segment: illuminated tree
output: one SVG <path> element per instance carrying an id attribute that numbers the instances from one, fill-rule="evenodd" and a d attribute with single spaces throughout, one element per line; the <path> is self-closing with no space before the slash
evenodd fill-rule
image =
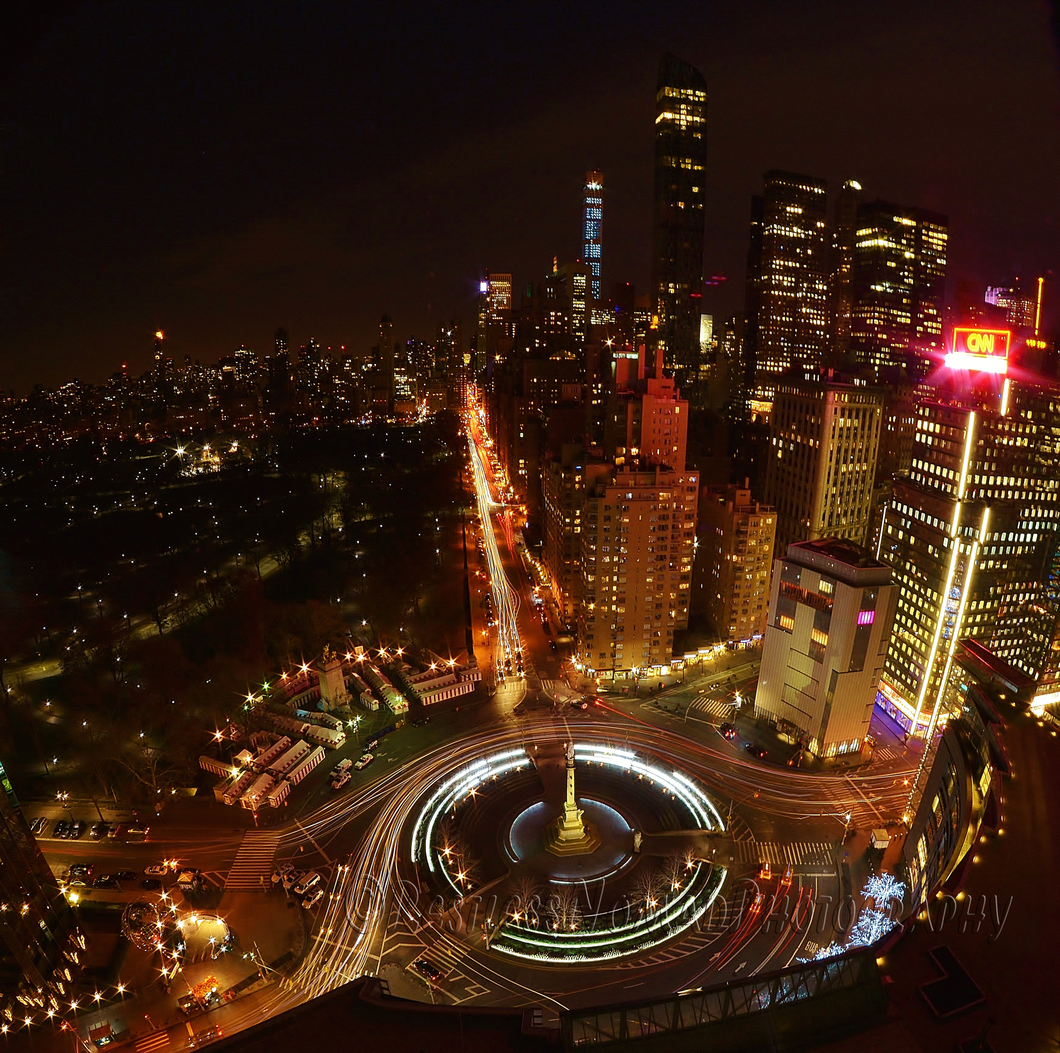
<path id="1" fill-rule="evenodd" d="M 545 907 L 546 916 L 549 927 L 556 931 L 575 931 L 581 928 L 583 917 L 578 901 L 577 889 L 572 885 L 559 885 L 550 894 Z"/>

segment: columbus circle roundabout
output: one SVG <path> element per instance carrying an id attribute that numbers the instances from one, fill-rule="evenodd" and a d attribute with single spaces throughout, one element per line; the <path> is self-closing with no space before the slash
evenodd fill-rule
<path id="1" fill-rule="evenodd" d="M 682 831 L 722 834 L 726 826 L 720 813 L 698 783 L 673 765 L 624 748 L 574 735 L 566 745 L 551 743 L 492 751 L 453 772 L 417 807 L 410 831 L 411 858 L 436 895 L 460 903 L 474 887 L 485 906 L 483 942 L 496 955 L 556 966 L 588 965 L 638 955 L 676 937 L 702 919 L 724 882 L 726 870 L 689 845 Z M 673 840 L 661 869 L 645 850 L 649 840 Z"/>
<path id="2" fill-rule="evenodd" d="M 282 834 L 279 851 L 297 852 L 307 837 L 335 858 L 327 890 L 299 965 L 275 994 L 275 1012 L 368 974 L 387 978 L 401 996 L 482 1005 L 587 1005 L 625 998 L 631 985 L 670 993 L 782 968 L 837 938 L 816 928 L 820 904 L 840 899 L 840 828 L 826 832 L 843 780 L 763 767 L 657 728 L 590 717 L 575 721 L 523 720 L 479 729 L 387 769 L 352 796 L 328 802 Z M 760 845 L 806 842 L 812 835 L 820 840 L 818 856 L 802 855 L 763 878 Z M 781 916 L 769 918 L 771 904 L 783 903 Z M 873 803 L 890 806 L 881 793 Z"/>

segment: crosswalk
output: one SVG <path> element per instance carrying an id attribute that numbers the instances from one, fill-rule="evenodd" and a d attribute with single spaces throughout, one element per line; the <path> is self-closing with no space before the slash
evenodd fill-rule
<path id="1" fill-rule="evenodd" d="M 647 965 L 663 965 L 699 952 L 713 944 L 718 938 L 719 932 L 709 930 L 709 920 L 704 923 L 705 927 L 687 935 L 678 942 L 672 943 L 648 956 L 616 963 L 615 969 L 640 969 Z"/>
<path id="2" fill-rule="evenodd" d="M 731 720 L 734 712 L 733 706 L 724 700 L 708 694 L 700 693 L 690 704 L 688 708 L 688 716 L 698 720 L 705 720 L 700 714 L 706 714 L 713 718 L 707 722 L 714 723 Z"/>
<path id="3" fill-rule="evenodd" d="M 561 702 L 566 702 L 578 696 L 569 686 L 564 680 L 541 679 L 541 685 L 542 691 L 552 700 L 557 700 Z"/>
<path id="4" fill-rule="evenodd" d="M 271 877 L 273 862 L 280 839 L 279 835 L 270 831 L 251 830 L 246 833 L 225 882 L 225 889 L 235 891 L 263 890 L 271 887 Z"/>
<path id="5" fill-rule="evenodd" d="M 159 1030 L 141 1036 L 137 1038 L 135 1047 L 136 1053 L 160 1053 L 165 1050 L 169 1050 L 171 1045 L 168 1030 Z"/>
<path id="6" fill-rule="evenodd" d="M 901 758 L 901 752 L 891 747 L 878 748 L 874 751 L 872 759 L 875 761 L 881 761 L 886 762 L 895 760 Z"/>
<path id="7" fill-rule="evenodd" d="M 789 843 L 758 841 L 734 841 L 735 857 L 741 863 L 768 863 L 775 865 L 794 867 L 807 864 L 826 865 L 833 862 L 833 846 L 825 842 L 799 842 Z"/>

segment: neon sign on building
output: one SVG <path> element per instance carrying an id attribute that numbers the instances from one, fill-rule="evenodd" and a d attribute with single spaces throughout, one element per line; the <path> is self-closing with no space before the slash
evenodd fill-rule
<path id="1" fill-rule="evenodd" d="M 945 362 L 946 366 L 953 369 L 993 373 L 1003 375 L 1007 373 L 1007 363 L 1012 331 L 963 327 L 955 327 L 953 331 L 953 347 L 951 352 L 946 355 Z"/>

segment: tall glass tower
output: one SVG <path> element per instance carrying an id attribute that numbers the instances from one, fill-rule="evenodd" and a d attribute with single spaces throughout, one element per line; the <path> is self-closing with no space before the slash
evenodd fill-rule
<path id="1" fill-rule="evenodd" d="M 918 406 L 911 472 L 896 483 L 880 531 L 879 558 L 891 565 L 900 594 L 894 634 L 881 685 L 885 709 L 907 729 L 933 729 L 945 712 L 953 686 L 951 675 L 965 643 L 972 641 L 1034 680 L 1046 663 L 1060 613 L 1057 552 L 1060 541 L 1060 397 L 1048 384 L 944 367 L 940 372 L 953 375 L 950 393 Z"/>
<path id="2" fill-rule="evenodd" d="M 685 372 L 697 366 L 703 277 L 707 86 L 701 71 L 667 52 L 660 61 L 656 96 L 653 259 L 652 266 L 652 315 L 650 341 L 667 363 Z"/>
<path id="3" fill-rule="evenodd" d="M 599 301 L 601 296 L 602 222 L 603 216 L 603 173 L 599 171 L 588 171 L 586 177 L 583 198 L 583 261 L 589 266 L 591 274 L 591 293 L 593 302 Z"/>
<path id="4" fill-rule="evenodd" d="M 770 402 L 774 398 L 778 378 L 794 366 L 815 369 L 822 364 L 826 345 L 827 271 L 826 207 L 827 193 L 826 182 L 808 176 L 776 170 L 765 173 L 763 196 L 752 198 L 752 226 L 748 260 L 746 302 L 747 306 L 746 339 L 754 364 L 756 397 Z"/>
<path id="5" fill-rule="evenodd" d="M 916 208 L 902 207 L 876 200 L 858 207 L 853 267 L 853 294 L 850 340 L 860 361 L 879 372 L 888 368 L 904 366 L 919 377 L 926 373 L 934 357 L 940 357 L 944 347 L 942 327 L 948 241 L 948 217 Z"/>

